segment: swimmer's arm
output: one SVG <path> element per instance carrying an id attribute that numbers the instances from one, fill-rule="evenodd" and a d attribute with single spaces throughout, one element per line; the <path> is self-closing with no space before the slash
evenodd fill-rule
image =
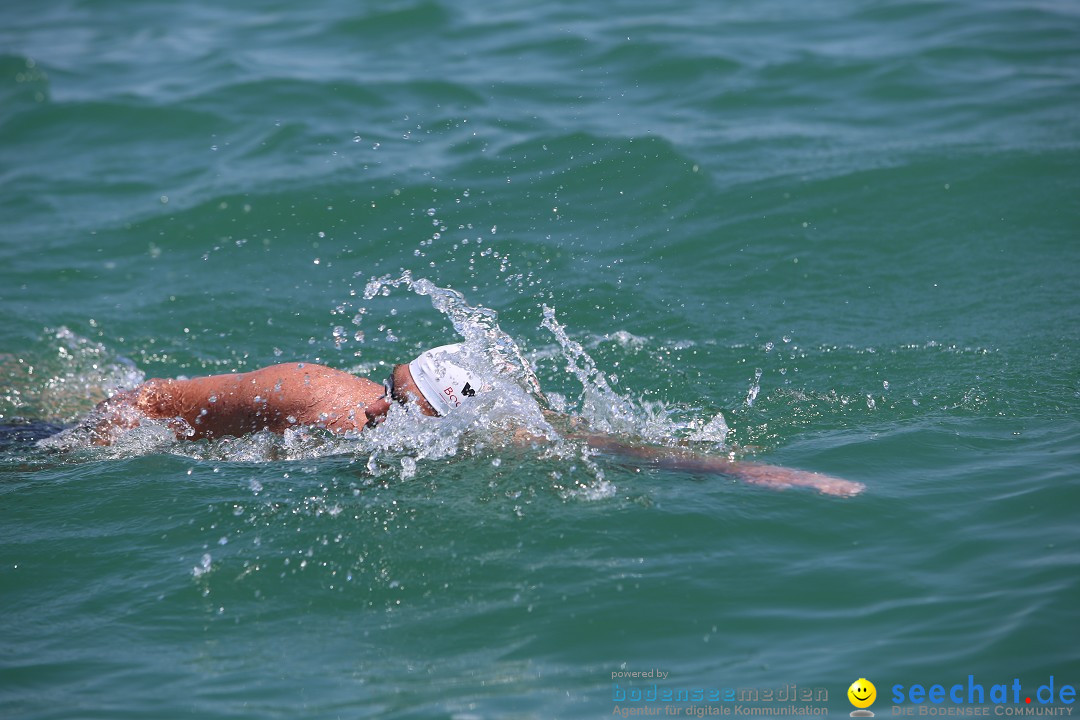
<path id="1" fill-rule="evenodd" d="M 631 445 L 608 436 L 588 433 L 584 438 L 590 446 L 605 452 L 645 461 L 652 466 L 679 471 L 721 475 L 736 478 L 745 482 L 778 490 L 799 487 L 809 488 L 824 494 L 843 497 L 850 497 L 858 494 L 866 488 L 863 484 L 818 473 L 753 462 L 731 460 L 725 457 L 705 455 L 674 448 L 646 445 Z"/>
<path id="2" fill-rule="evenodd" d="M 810 488 L 824 494 L 845 497 L 857 495 L 866 488 L 863 484 L 817 473 L 747 461 L 735 461 L 723 456 L 706 455 L 678 448 L 641 444 L 632 444 L 610 435 L 586 430 L 582 421 L 553 413 L 545 413 L 549 420 L 558 426 L 568 426 L 566 436 L 582 440 L 595 449 L 615 455 L 642 461 L 651 466 L 672 470 L 732 477 L 748 483 L 780 490 L 796 487 Z"/>
<path id="3" fill-rule="evenodd" d="M 121 393 L 99 405 L 100 419 L 95 429 L 95 443 L 110 444 L 117 430 L 137 426 L 140 418 L 162 419 L 173 427 L 179 437 L 194 439 L 227 435 L 238 436 L 265 429 L 280 434 L 293 425 L 316 425 L 336 432 L 359 431 L 378 415 L 385 413 L 382 385 L 326 366 L 301 363 L 287 363 L 240 374 L 221 375 L 182 380 L 153 379 L 132 390 Z"/>

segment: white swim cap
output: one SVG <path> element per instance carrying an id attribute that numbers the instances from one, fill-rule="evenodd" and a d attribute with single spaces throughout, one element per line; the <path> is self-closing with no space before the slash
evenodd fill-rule
<path id="1" fill-rule="evenodd" d="M 474 374 L 450 359 L 461 352 L 462 344 L 452 344 L 435 348 L 425 352 L 408 364 L 415 384 L 427 402 L 442 416 L 460 406 L 463 399 L 475 395 L 480 388 L 480 382 Z"/>

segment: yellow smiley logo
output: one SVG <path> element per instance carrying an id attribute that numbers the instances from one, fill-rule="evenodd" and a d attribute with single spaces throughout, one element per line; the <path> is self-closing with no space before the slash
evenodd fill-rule
<path id="1" fill-rule="evenodd" d="M 872 683 L 864 678 L 860 678 L 850 685 L 847 693 L 850 701 L 854 707 L 862 709 L 866 708 L 873 704 L 876 698 L 876 688 Z"/>

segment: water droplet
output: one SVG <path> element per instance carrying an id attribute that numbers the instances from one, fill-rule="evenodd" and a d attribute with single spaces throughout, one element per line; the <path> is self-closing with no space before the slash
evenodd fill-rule
<path id="1" fill-rule="evenodd" d="M 332 334 L 336 346 L 340 348 L 348 339 L 346 331 L 344 327 L 340 325 L 333 327 Z"/>
<path id="2" fill-rule="evenodd" d="M 746 399 L 746 403 L 747 407 L 752 407 L 760 391 L 760 381 L 762 374 L 762 369 L 756 367 L 755 371 L 755 375 L 753 383 L 748 392 Z"/>
<path id="3" fill-rule="evenodd" d="M 194 577 L 198 578 L 210 571 L 212 564 L 212 559 L 211 554 L 207 553 L 202 555 L 199 565 L 195 566 L 193 569 L 193 573 Z"/>

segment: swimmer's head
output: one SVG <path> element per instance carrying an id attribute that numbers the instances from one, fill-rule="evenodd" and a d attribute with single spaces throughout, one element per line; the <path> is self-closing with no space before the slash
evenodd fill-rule
<path id="1" fill-rule="evenodd" d="M 438 347 L 424 352 L 409 364 L 397 366 L 393 375 L 394 397 L 402 400 L 413 390 L 419 394 L 418 403 L 425 412 L 443 416 L 460 406 L 464 399 L 475 395 L 482 386 L 478 376 L 461 365 L 461 343 Z"/>

